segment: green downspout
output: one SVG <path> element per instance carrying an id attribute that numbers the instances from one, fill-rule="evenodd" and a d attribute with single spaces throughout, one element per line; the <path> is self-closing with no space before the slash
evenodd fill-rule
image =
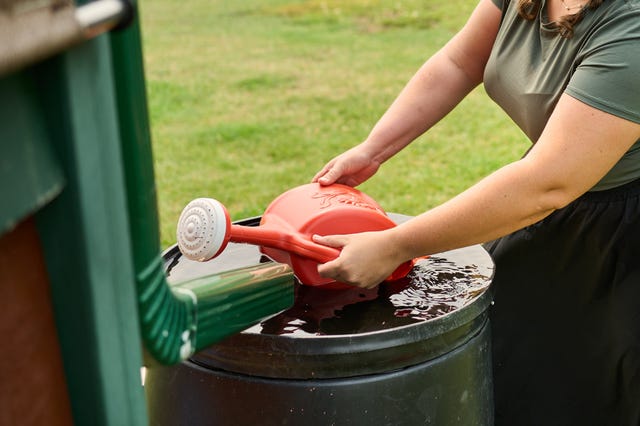
<path id="1" fill-rule="evenodd" d="M 250 269 L 239 270 L 169 286 L 164 272 L 159 239 L 156 195 L 149 127 L 139 20 L 135 19 L 127 29 L 111 34 L 111 46 L 115 80 L 117 104 L 130 225 L 142 336 L 148 353 L 157 361 L 164 364 L 172 364 L 184 359 L 194 352 L 248 327 L 269 316 L 293 305 L 293 275 L 289 267 L 281 264 L 269 263 Z"/>

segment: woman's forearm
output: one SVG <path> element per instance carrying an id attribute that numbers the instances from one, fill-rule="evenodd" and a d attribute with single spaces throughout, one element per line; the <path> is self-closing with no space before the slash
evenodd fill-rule
<path id="1" fill-rule="evenodd" d="M 389 231 L 389 242 L 394 245 L 402 261 L 413 258 L 490 241 L 543 219 L 564 203 L 564 198 L 559 196 L 552 186 L 536 180 L 533 173 L 529 173 L 527 162 L 522 160 L 504 167 L 444 204 L 432 209 Z"/>

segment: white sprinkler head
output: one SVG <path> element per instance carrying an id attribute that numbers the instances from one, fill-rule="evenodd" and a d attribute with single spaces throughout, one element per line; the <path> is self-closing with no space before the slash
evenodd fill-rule
<path id="1" fill-rule="evenodd" d="M 198 198 L 187 204 L 180 216 L 177 228 L 177 240 L 179 248 L 183 255 L 191 260 L 204 261 L 214 258 L 224 249 L 228 241 L 227 236 L 230 226 L 229 216 L 225 208 L 219 201 L 209 198 Z"/>

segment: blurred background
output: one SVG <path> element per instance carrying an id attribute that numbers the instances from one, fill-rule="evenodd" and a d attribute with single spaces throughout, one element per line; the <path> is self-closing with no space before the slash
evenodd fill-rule
<path id="1" fill-rule="evenodd" d="M 422 63 L 457 31 L 475 6 L 476 0 L 437 1 L 433 0 L 244 0 L 240 2 L 192 0 L 187 7 L 178 7 L 174 1 L 158 0 L 140 3 L 147 86 L 152 133 L 162 241 L 164 247 L 175 243 L 175 225 L 183 206 L 195 197 L 218 198 L 228 209 L 233 220 L 259 215 L 277 195 L 295 186 L 307 183 L 326 161 L 364 139 L 383 112 Z M 502 165 L 521 156 L 528 145 L 524 137 L 479 86 L 449 117 L 384 165 L 377 175 L 360 187 L 389 211 L 415 215 L 444 201 Z"/>

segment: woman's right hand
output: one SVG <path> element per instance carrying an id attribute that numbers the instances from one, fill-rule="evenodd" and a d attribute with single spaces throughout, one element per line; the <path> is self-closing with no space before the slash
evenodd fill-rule
<path id="1" fill-rule="evenodd" d="M 364 182 L 376 173 L 382 163 L 376 160 L 360 146 L 356 146 L 332 159 L 313 177 L 312 182 L 317 182 L 322 185 L 329 185 L 337 183 L 355 187 Z"/>

